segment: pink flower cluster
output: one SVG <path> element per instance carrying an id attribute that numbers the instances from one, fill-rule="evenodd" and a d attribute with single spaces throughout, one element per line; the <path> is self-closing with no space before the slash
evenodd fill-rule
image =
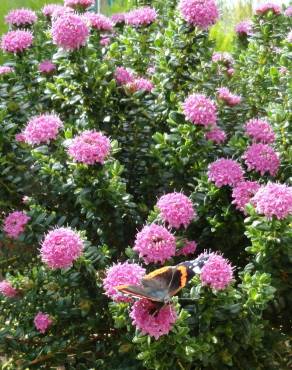
<path id="1" fill-rule="evenodd" d="M 208 140 L 218 144 L 222 143 L 227 140 L 226 139 L 227 137 L 225 132 L 219 128 L 217 127 L 215 127 L 210 130 L 211 131 L 206 132 L 205 137 Z"/>
<path id="2" fill-rule="evenodd" d="M 126 24 L 137 27 L 141 26 L 145 26 L 150 24 L 154 22 L 156 20 L 157 16 L 155 9 L 148 6 L 140 8 L 130 11 L 131 12 L 125 14 L 125 20 Z"/>
<path id="3" fill-rule="evenodd" d="M 33 145 L 37 145 L 43 143 L 48 143 L 52 140 L 56 139 L 59 129 L 64 126 L 59 117 L 53 114 L 41 114 L 43 115 L 36 116 L 30 119 L 28 123 L 24 129 L 22 133 L 24 135 L 24 139 L 27 144 Z"/>
<path id="4" fill-rule="evenodd" d="M 54 64 L 49 60 L 45 60 L 40 63 L 38 68 L 41 73 L 45 74 L 49 74 L 55 71 L 56 69 L 56 65 Z"/>
<path id="5" fill-rule="evenodd" d="M 253 28 L 253 24 L 251 20 L 243 20 L 235 26 L 235 32 L 240 36 L 245 36 L 252 35 Z"/>
<path id="6" fill-rule="evenodd" d="M 85 20 L 87 21 L 92 28 L 97 30 L 100 31 L 112 31 L 113 29 L 114 24 L 113 23 L 109 18 L 101 14 L 94 13 L 90 12 L 86 12 L 84 15 Z"/>
<path id="7" fill-rule="evenodd" d="M 105 279 L 103 281 L 103 286 L 107 296 L 112 298 L 115 302 L 130 302 L 133 300 L 129 297 L 127 297 L 118 291 L 117 291 L 116 287 L 120 285 L 139 285 L 142 279 L 146 272 L 146 270 L 137 264 L 125 262 L 126 263 L 118 263 L 114 265 L 107 270 Z"/>
<path id="8" fill-rule="evenodd" d="M 210 164 L 208 168 L 208 177 L 209 181 L 213 181 L 217 187 L 221 187 L 225 185 L 234 186 L 243 180 L 243 171 L 239 163 L 233 160 L 229 159 L 221 158 Z"/>
<path id="9" fill-rule="evenodd" d="M 224 101 L 227 105 L 232 106 L 238 105 L 241 101 L 241 96 L 235 95 L 230 92 L 228 88 L 224 87 L 218 89 L 218 97 L 219 99 Z"/>
<path id="10" fill-rule="evenodd" d="M 261 5 L 256 8 L 256 14 L 261 15 L 263 15 L 270 11 L 271 11 L 276 15 L 282 14 L 281 13 L 281 7 L 278 5 L 274 3 L 266 3 Z"/>
<path id="11" fill-rule="evenodd" d="M 49 5 L 45 5 L 42 9 L 42 13 L 44 16 L 49 18 L 53 16 L 53 13 L 57 10 L 63 9 L 64 7 L 60 5 L 54 4 L 47 4 Z"/>
<path id="12" fill-rule="evenodd" d="M 86 23 L 80 16 L 73 14 L 66 14 L 61 16 L 53 21 L 51 32 L 54 43 L 59 47 L 61 47 L 66 50 L 71 51 L 78 49 L 86 44 L 89 36 L 89 29 L 86 24 Z"/>
<path id="13" fill-rule="evenodd" d="M 186 228 L 195 217 L 196 215 L 193 205 L 190 199 L 182 193 L 174 192 L 175 193 L 170 193 L 163 196 L 159 199 L 156 205 L 160 212 L 160 215 L 163 221 L 168 223 L 168 225 L 174 228 L 179 229 L 182 225 Z"/>
<path id="14" fill-rule="evenodd" d="M 282 75 L 286 75 L 288 71 L 288 68 L 284 66 L 281 66 L 279 69 L 280 74 Z"/>
<path id="15" fill-rule="evenodd" d="M 245 181 L 238 183 L 233 189 L 232 194 L 232 198 L 234 199 L 231 204 L 235 204 L 237 209 L 245 213 L 245 208 L 248 203 L 250 203 L 251 198 L 255 195 L 255 193 L 259 190 L 260 186 L 257 182 L 253 181 Z"/>
<path id="16" fill-rule="evenodd" d="M 187 256 L 191 254 L 194 254 L 197 248 L 197 243 L 194 241 L 186 241 L 185 245 L 180 249 L 176 252 L 176 256 Z"/>
<path id="17" fill-rule="evenodd" d="M 111 41 L 111 38 L 109 37 L 102 36 L 100 40 L 100 45 L 105 46 L 109 45 Z"/>
<path id="18" fill-rule="evenodd" d="M 186 117 L 186 119 L 193 123 L 197 125 L 207 126 L 216 124 L 217 116 L 217 108 L 214 102 L 202 94 L 192 94 L 184 101 L 183 106 L 183 112 Z"/>
<path id="19" fill-rule="evenodd" d="M 33 35 L 30 31 L 22 30 L 18 30 L 14 31 L 11 31 L 7 33 L 2 36 L 1 45 L 2 50 L 5 52 L 15 53 L 19 53 L 23 52 L 27 49 L 32 45 L 34 39 Z"/>
<path id="20" fill-rule="evenodd" d="M 100 132 L 95 131 L 86 131 L 82 133 L 74 138 L 69 146 L 68 150 L 68 154 L 73 157 L 75 161 L 83 163 L 90 165 L 97 163 L 103 164 L 105 159 L 109 154 L 111 146 L 110 140 Z"/>
<path id="21" fill-rule="evenodd" d="M 30 219 L 30 218 L 25 212 L 21 211 L 15 211 L 8 214 L 8 215 L 4 220 L 3 225 L 3 229 L 6 234 L 10 237 L 14 239 L 18 239 L 19 235 L 23 233 L 26 225 Z"/>
<path id="22" fill-rule="evenodd" d="M 256 211 L 260 214 L 265 215 L 268 219 L 272 219 L 273 216 L 280 220 L 285 218 L 290 215 L 292 215 L 292 187 L 286 186 L 285 184 L 273 183 L 269 183 L 265 186 L 261 187 L 252 199 L 252 203 L 256 206 Z"/>
<path id="23" fill-rule="evenodd" d="M 130 316 L 133 323 L 143 334 L 147 334 L 157 339 L 161 336 L 169 333 L 177 319 L 177 315 L 175 310 L 172 305 L 168 304 L 164 306 L 155 313 L 156 309 L 157 311 L 155 304 L 150 301 L 146 299 L 140 299 L 133 304 Z"/>
<path id="24" fill-rule="evenodd" d="M 226 288 L 231 282 L 233 278 L 233 269 L 229 261 L 224 258 L 219 254 L 211 253 L 208 260 L 202 268 L 200 276 L 203 285 L 207 285 L 216 290 L 222 290 Z"/>
<path id="25" fill-rule="evenodd" d="M 285 16 L 290 17 L 292 16 L 292 6 L 290 6 L 285 10 L 284 14 Z"/>
<path id="26" fill-rule="evenodd" d="M 42 261 L 51 269 L 66 268 L 70 267 L 74 261 L 80 257 L 82 253 L 84 246 L 83 242 L 78 234 L 69 228 L 60 227 L 53 230 L 48 233 L 45 237 L 42 243 L 40 251 Z"/>
<path id="27" fill-rule="evenodd" d="M 22 9 L 18 9 L 12 10 L 10 11 L 5 18 L 6 23 L 10 25 L 19 27 L 20 26 L 29 26 L 33 24 L 37 21 L 37 16 L 35 12 L 29 9 L 21 8 Z"/>
<path id="28" fill-rule="evenodd" d="M 81 8 L 85 9 L 93 5 L 94 5 L 94 0 L 64 0 L 64 4 L 66 7 L 70 7 L 76 9 Z"/>
<path id="29" fill-rule="evenodd" d="M 125 23 L 126 15 L 125 13 L 116 13 L 111 16 L 111 19 L 115 26 L 116 25 Z"/>
<path id="30" fill-rule="evenodd" d="M 134 75 L 129 69 L 122 67 L 117 67 L 114 75 L 115 79 L 119 85 L 125 85 L 134 81 Z"/>
<path id="31" fill-rule="evenodd" d="M 155 224 L 151 224 L 146 226 L 137 234 L 134 246 L 134 250 L 139 253 L 139 257 L 143 259 L 146 264 L 151 263 L 163 263 L 167 260 L 175 255 L 176 249 L 176 242 L 175 238 L 165 227 Z"/>
<path id="32" fill-rule="evenodd" d="M 244 153 L 243 158 L 249 170 L 255 170 L 259 172 L 262 176 L 267 172 L 274 177 L 277 173 L 280 165 L 280 160 L 278 155 L 273 148 L 265 144 L 259 143 L 255 143 L 250 146 Z"/>
<path id="33" fill-rule="evenodd" d="M 42 312 L 38 312 L 34 319 L 34 324 L 37 330 L 42 333 L 44 334 L 51 325 L 52 325 L 53 321 L 48 314 Z"/>
<path id="34" fill-rule="evenodd" d="M 273 143 L 275 140 L 275 136 L 274 132 L 272 128 L 268 122 L 260 119 L 252 119 L 245 123 L 245 131 L 247 135 L 248 136 L 254 140 L 254 141 L 268 144 L 269 143 Z"/>
<path id="35" fill-rule="evenodd" d="M 234 64 L 234 60 L 230 53 L 226 52 L 214 52 L 212 56 L 212 62 L 215 63 L 221 63 L 228 67 L 232 66 Z"/>
<path id="36" fill-rule="evenodd" d="M 148 79 L 140 77 L 136 78 L 135 77 L 134 81 L 127 85 L 130 91 L 134 92 L 139 91 L 145 91 L 150 92 L 153 90 L 154 86 L 152 82 Z"/>
<path id="37" fill-rule="evenodd" d="M 17 291 L 11 284 L 11 283 L 5 280 L 4 280 L 0 282 L 0 293 L 6 297 L 11 298 L 15 297 L 17 295 Z"/>
<path id="38" fill-rule="evenodd" d="M 202 29 L 206 29 L 212 25 L 216 22 L 219 16 L 218 9 L 214 0 L 180 0 L 179 4 L 178 6 L 182 17 L 185 21 L 193 26 L 198 27 Z"/>
<path id="39" fill-rule="evenodd" d="M 3 75 L 9 74 L 13 72 L 14 72 L 14 68 L 7 66 L 0 66 L 0 76 Z"/>

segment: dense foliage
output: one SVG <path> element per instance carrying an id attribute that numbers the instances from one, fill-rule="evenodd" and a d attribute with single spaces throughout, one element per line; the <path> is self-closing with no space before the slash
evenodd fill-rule
<path id="1" fill-rule="evenodd" d="M 42 369 L 60 366 L 70 369 L 215 369 L 288 369 L 289 335 L 291 331 L 291 231 L 292 213 L 291 162 L 292 158 L 291 101 L 291 7 L 286 10 L 271 5 L 260 7 L 250 23 L 238 26 L 235 55 L 215 52 L 208 29 L 220 17 L 213 0 L 152 1 L 152 6 L 135 10 L 112 19 L 84 12 L 92 0 L 65 0 L 70 8 L 48 7 L 38 12 L 17 12 L 6 18 L 11 30 L 2 37 L 1 48 L 9 60 L 0 70 L 0 207 L 2 223 L 0 235 L 0 353 L 7 369 Z M 134 301 L 117 292 L 116 286 L 130 283 L 138 285 L 143 275 L 163 266 L 174 266 L 202 255 L 208 261 L 179 294 L 172 297 L 171 303 L 157 309 L 153 302 L 141 299 Z"/>

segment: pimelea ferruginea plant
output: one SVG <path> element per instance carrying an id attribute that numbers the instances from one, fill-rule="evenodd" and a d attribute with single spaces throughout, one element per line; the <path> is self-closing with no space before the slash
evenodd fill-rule
<path id="1" fill-rule="evenodd" d="M 91 12 L 92 1 L 72 0 L 59 4 L 47 4 L 34 22 L 31 12 L 16 12 L 9 22 L 12 30 L 3 37 L 1 44 L 7 59 L 0 69 L 0 146 L 0 197 L 1 219 L 0 245 L 1 293 L 0 337 L 1 349 L 12 368 L 45 368 L 68 366 L 73 368 L 138 369 L 242 368 L 265 370 L 283 369 L 288 367 L 284 351 L 290 318 L 289 273 L 291 214 L 291 193 L 288 180 L 291 149 L 289 94 L 289 11 L 267 4 L 249 21 L 236 26 L 237 41 L 232 53 L 216 50 L 209 34 L 210 27 L 221 18 L 217 3 L 207 0 L 155 3 L 110 18 Z M 15 30 L 18 24 L 27 28 Z"/>

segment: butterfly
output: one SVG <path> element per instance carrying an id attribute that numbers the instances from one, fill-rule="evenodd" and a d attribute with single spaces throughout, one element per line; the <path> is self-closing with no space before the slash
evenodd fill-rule
<path id="1" fill-rule="evenodd" d="M 114 287 L 120 292 L 135 298 L 145 298 L 155 303 L 159 303 L 166 304 L 170 302 L 172 297 L 178 293 L 191 279 L 195 274 L 199 274 L 202 268 L 208 260 L 209 256 L 205 254 L 192 261 L 186 261 L 174 266 L 168 266 L 160 268 L 144 276 L 141 281 L 141 285 L 122 285 Z"/>

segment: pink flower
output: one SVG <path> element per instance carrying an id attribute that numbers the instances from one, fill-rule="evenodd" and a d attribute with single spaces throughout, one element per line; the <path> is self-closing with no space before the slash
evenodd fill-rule
<path id="1" fill-rule="evenodd" d="M 124 295 L 118 291 L 117 291 L 116 287 L 120 285 L 129 285 L 127 284 L 135 285 L 139 285 L 142 279 L 146 272 L 146 270 L 137 264 L 125 262 L 126 263 L 118 263 L 114 265 L 107 270 L 105 279 L 103 281 L 103 286 L 107 296 L 111 298 L 117 302 L 131 302 L 132 300 L 131 298 Z"/>
<path id="2" fill-rule="evenodd" d="M 54 4 L 47 4 L 49 5 L 45 5 L 42 9 L 42 13 L 44 16 L 49 18 L 52 17 L 53 13 L 57 10 L 63 9 L 64 7 L 60 5 Z"/>
<path id="3" fill-rule="evenodd" d="M 143 334 L 147 334 L 157 339 L 161 336 L 169 333 L 177 319 L 177 315 L 175 310 L 172 305 L 168 304 L 164 306 L 155 313 L 156 309 L 155 304 L 150 301 L 146 299 L 140 299 L 133 304 L 130 316 L 133 323 Z"/>
<path id="4" fill-rule="evenodd" d="M 186 117 L 186 119 L 193 123 L 197 125 L 207 126 L 216 124 L 217 116 L 217 108 L 214 102 L 202 94 L 193 94 L 188 96 L 186 100 L 184 101 L 183 106 L 183 112 Z"/>
<path id="5" fill-rule="evenodd" d="M 229 67 L 234 64 L 234 60 L 230 53 L 226 52 L 214 52 L 212 56 L 212 62 L 215 63 L 221 63 Z"/>
<path id="6" fill-rule="evenodd" d="M 143 90 L 144 91 L 151 92 L 154 87 L 153 83 L 148 79 L 139 77 L 140 78 L 135 78 L 133 82 L 128 85 L 129 89 L 134 92 Z"/>
<path id="7" fill-rule="evenodd" d="M 194 241 L 186 241 L 185 245 L 179 250 L 178 250 L 176 254 L 177 256 L 181 256 L 182 255 L 187 256 L 191 254 L 194 254 L 197 248 L 197 243 Z"/>
<path id="8" fill-rule="evenodd" d="M 149 66 L 147 69 L 147 74 L 152 75 L 155 73 L 156 69 L 154 66 Z"/>
<path id="9" fill-rule="evenodd" d="M 90 26 L 95 29 L 101 31 L 112 31 L 113 29 L 114 24 L 113 23 L 109 18 L 101 14 L 94 13 L 90 12 L 88 12 L 84 14 L 84 17 L 87 22 L 88 21 Z"/>
<path id="10" fill-rule="evenodd" d="M 226 288 L 231 282 L 233 278 L 233 269 L 231 265 L 228 260 L 224 258 L 219 254 L 215 253 L 211 253 L 208 260 L 201 269 L 200 278 L 203 285 L 208 285 L 212 288 L 216 290 L 222 290 Z"/>
<path id="11" fill-rule="evenodd" d="M 261 15 L 263 15 L 270 11 L 271 11 L 276 15 L 282 14 L 281 13 L 281 7 L 274 3 L 266 3 L 261 5 L 256 8 L 256 14 Z"/>
<path id="12" fill-rule="evenodd" d="M 227 71 L 228 76 L 230 76 L 231 77 L 234 73 L 235 72 L 234 68 L 228 68 Z"/>
<path id="13" fill-rule="evenodd" d="M 45 313 L 41 312 L 38 312 L 34 319 L 34 324 L 37 330 L 43 334 L 47 331 L 47 329 L 51 326 L 53 322 L 49 315 Z"/>
<path id="14" fill-rule="evenodd" d="M 249 170 L 254 170 L 258 171 L 263 176 L 267 171 L 270 175 L 275 176 L 279 169 L 280 161 L 278 154 L 274 150 L 273 148 L 265 144 L 259 143 L 257 144 L 252 144 L 246 151 L 243 156 L 243 158 Z"/>
<path id="15" fill-rule="evenodd" d="M 16 53 L 20 53 L 24 51 L 29 48 L 32 44 L 34 38 L 33 35 L 30 31 L 21 30 L 17 30 L 15 31 L 11 31 L 7 33 L 2 36 L 1 45 L 2 50 L 5 52 Z"/>
<path id="16" fill-rule="evenodd" d="M 280 74 L 283 75 L 287 74 L 288 70 L 287 67 L 283 66 L 281 66 L 279 70 Z"/>
<path id="17" fill-rule="evenodd" d="M 115 78 L 115 79 L 119 85 L 125 85 L 134 81 L 134 75 L 130 70 L 123 67 L 117 67 L 114 74 Z"/>
<path id="18" fill-rule="evenodd" d="M 78 49 L 82 46 L 86 45 L 89 34 L 89 29 L 86 24 L 86 23 L 80 16 L 73 14 L 66 14 L 61 16 L 53 21 L 51 33 L 52 33 L 53 41 L 58 47 L 61 47 L 66 50 L 71 51 Z"/>
<path id="19" fill-rule="evenodd" d="M 286 218 L 287 216 L 292 214 L 292 187 L 287 186 L 284 184 L 273 183 L 269 183 L 265 186 L 261 187 L 255 195 L 251 200 L 252 203 L 255 204 L 257 213 L 265 215 L 268 219 L 272 219 L 273 216 L 280 220 Z"/>
<path id="20" fill-rule="evenodd" d="M 155 224 L 151 224 L 146 226 L 137 234 L 134 246 L 134 250 L 139 253 L 139 257 L 143 259 L 146 264 L 151 263 L 163 263 L 167 260 L 175 255 L 176 249 L 176 242 L 175 238 L 165 227 Z"/>
<path id="21" fill-rule="evenodd" d="M 32 145 L 37 145 L 43 143 L 48 143 L 52 140 L 55 140 L 58 134 L 59 129 L 64 126 L 59 117 L 53 114 L 41 114 L 43 115 L 36 116 L 30 119 L 23 131 L 24 138 L 26 143 Z"/>
<path id="22" fill-rule="evenodd" d="M 49 74 L 56 70 L 56 65 L 54 64 L 49 60 L 44 60 L 39 64 L 39 68 L 38 66 L 40 72 L 45 74 Z"/>
<path id="23" fill-rule="evenodd" d="M 240 36 L 245 36 L 252 35 L 253 25 L 253 24 L 251 20 L 243 20 L 235 26 L 235 32 Z"/>
<path id="24" fill-rule="evenodd" d="M 232 198 L 234 199 L 231 204 L 235 204 L 237 209 L 245 213 L 245 208 L 248 203 L 249 203 L 251 198 L 253 197 L 260 187 L 260 186 L 257 182 L 253 181 L 245 181 L 238 183 L 233 189 L 232 194 Z"/>
<path id="25" fill-rule="evenodd" d="M 53 19 L 56 18 L 64 16 L 69 14 L 73 14 L 74 12 L 74 10 L 72 8 L 63 6 L 58 6 L 53 10 L 51 18 Z"/>
<path id="26" fill-rule="evenodd" d="M 238 105 L 241 101 L 241 96 L 235 95 L 230 92 L 228 88 L 224 87 L 218 89 L 218 98 L 224 101 L 227 105 L 232 106 Z"/>
<path id="27" fill-rule="evenodd" d="M 291 43 L 292 43 L 292 32 L 291 30 L 287 36 L 287 41 Z"/>
<path id="28" fill-rule="evenodd" d="M 267 121 L 266 121 L 259 119 L 252 119 L 248 121 L 247 121 L 245 125 L 245 131 L 247 135 L 255 141 L 263 143 L 273 143 L 275 140 L 275 135 L 272 128 Z"/>
<path id="29" fill-rule="evenodd" d="M 125 14 L 125 22 L 129 25 L 137 27 L 142 26 L 148 25 L 152 23 L 156 20 L 157 16 L 155 9 L 148 6 L 140 8 L 136 9 L 135 9 Z"/>
<path id="30" fill-rule="evenodd" d="M 208 168 L 208 177 L 209 181 L 213 181 L 217 187 L 221 187 L 225 185 L 234 186 L 243 180 L 243 171 L 239 163 L 233 160 L 229 159 L 221 158 L 210 164 Z"/>
<path id="31" fill-rule="evenodd" d="M 21 8 L 22 9 L 17 9 L 11 10 L 5 18 L 6 23 L 13 26 L 28 26 L 34 24 L 37 20 L 37 16 L 35 12 L 29 9 Z"/>
<path id="32" fill-rule="evenodd" d="M 125 13 L 116 13 L 111 16 L 111 19 L 115 26 L 116 25 L 125 23 L 125 19 L 126 15 Z"/>
<path id="33" fill-rule="evenodd" d="M 285 16 L 290 17 L 292 16 L 292 6 L 290 6 L 285 10 L 284 14 Z"/>
<path id="34" fill-rule="evenodd" d="M 100 41 L 100 45 L 102 46 L 106 46 L 110 44 L 111 40 L 110 37 L 101 37 Z"/>
<path id="35" fill-rule="evenodd" d="M 160 212 L 161 217 L 163 221 L 168 223 L 172 227 L 178 229 L 182 226 L 186 228 L 195 217 L 196 215 L 193 205 L 190 199 L 182 193 L 174 192 L 175 193 L 170 193 L 163 196 L 159 199 L 156 205 Z"/>
<path id="36" fill-rule="evenodd" d="M 105 159 L 109 154 L 111 146 L 110 144 L 110 140 L 100 132 L 94 131 L 85 131 L 79 135 L 74 138 L 69 146 L 68 150 L 68 154 L 73 157 L 75 161 L 91 165 L 98 163 L 103 164 Z"/>
<path id="37" fill-rule="evenodd" d="M 3 75 L 9 74 L 13 72 L 14 72 L 14 68 L 7 66 L 0 66 L 0 76 Z"/>
<path id="38" fill-rule="evenodd" d="M 73 262 L 81 256 L 84 246 L 83 242 L 78 234 L 69 228 L 60 227 L 53 230 L 48 233 L 45 237 L 42 243 L 40 251 L 42 263 L 43 262 L 48 265 L 49 269 L 67 268 L 71 266 Z"/>
<path id="39" fill-rule="evenodd" d="M 20 142 L 25 142 L 25 135 L 23 133 L 19 133 L 15 135 L 15 139 L 16 141 L 22 143 Z"/>
<path id="40" fill-rule="evenodd" d="M 5 280 L 4 280 L 0 282 L 0 293 L 6 297 L 11 298 L 15 297 L 17 295 L 17 291 L 11 284 L 11 283 Z"/>
<path id="41" fill-rule="evenodd" d="M 23 233 L 26 225 L 30 219 L 30 218 L 25 212 L 21 211 L 16 211 L 9 213 L 9 214 L 5 219 L 3 223 L 3 229 L 6 234 L 10 237 L 14 239 L 18 239 L 19 235 Z"/>
<path id="42" fill-rule="evenodd" d="M 64 5 L 68 7 L 70 7 L 74 9 L 82 8 L 85 9 L 93 5 L 94 5 L 94 0 L 64 0 Z"/>
<path id="43" fill-rule="evenodd" d="M 180 0 L 179 5 L 178 5 L 182 18 L 187 22 L 193 26 L 198 27 L 202 29 L 206 29 L 212 25 L 216 22 L 219 16 L 218 9 L 214 0 Z"/>
<path id="44" fill-rule="evenodd" d="M 206 133 L 205 136 L 206 139 L 218 144 L 225 142 L 227 137 L 225 132 L 219 128 L 218 127 L 214 127 L 214 128 Z"/>

